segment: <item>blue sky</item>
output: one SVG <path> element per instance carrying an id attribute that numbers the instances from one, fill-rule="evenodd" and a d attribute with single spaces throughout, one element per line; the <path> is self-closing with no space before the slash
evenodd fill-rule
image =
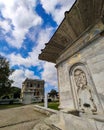
<path id="1" fill-rule="evenodd" d="M 21 88 L 22 82 L 27 78 L 37 79 L 41 79 L 45 80 L 45 90 L 49 92 L 52 88 L 57 90 L 57 71 L 55 67 L 54 68 L 55 64 L 39 60 L 38 61 L 38 56 L 41 52 L 41 48 L 42 50 L 45 46 L 45 42 L 46 44 L 50 39 L 63 19 L 64 17 L 64 12 L 69 10 L 72 5 L 74 2 L 74 0 L 0 0 L 0 54 L 4 56 L 9 60 L 11 69 L 12 68 L 16 70 L 15 71 L 9 78 L 14 80 L 14 84 L 13 85 Z"/>

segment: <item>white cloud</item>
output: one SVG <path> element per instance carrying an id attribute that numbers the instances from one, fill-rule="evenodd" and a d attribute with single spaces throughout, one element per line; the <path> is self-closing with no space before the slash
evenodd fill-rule
<path id="1" fill-rule="evenodd" d="M 6 32 L 10 31 L 11 28 L 8 22 L 9 21 L 3 20 L 5 21 L 0 21 L 0 27 L 6 31 Z"/>
<path id="2" fill-rule="evenodd" d="M 10 77 L 10 79 L 11 79 L 15 82 L 11 85 L 21 88 L 22 86 L 22 82 L 27 78 L 35 79 L 39 79 L 39 77 L 37 76 L 35 76 L 34 72 L 27 69 L 26 70 L 22 69 L 18 69 L 17 71 L 16 69 Z"/>
<path id="3" fill-rule="evenodd" d="M 52 34 L 53 30 L 53 28 L 46 28 L 48 29 L 40 30 L 40 31 L 39 35 L 37 39 L 38 44 L 37 46 L 33 48 L 32 52 L 30 52 L 28 57 L 27 58 L 23 58 L 20 54 L 16 54 L 12 53 L 13 54 L 8 55 L 9 60 L 11 64 L 11 66 L 18 65 L 18 66 L 22 65 L 28 68 L 29 67 L 33 66 L 37 66 L 40 68 L 38 69 L 43 68 L 44 68 L 44 71 L 40 74 L 42 74 L 42 80 L 43 78 L 46 82 L 46 83 L 56 87 L 57 85 L 57 78 L 56 67 L 55 69 L 54 64 L 48 62 L 44 63 L 43 61 L 39 60 L 38 61 L 38 56 L 41 51 L 42 48 L 44 48 L 44 43 L 47 43 Z M 30 70 L 23 71 L 25 70 L 15 70 L 17 71 L 13 73 L 15 74 L 13 74 L 12 79 L 15 79 L 15 83 L 17 85 L 19 81 L 19 84 L 21 84 L 23 80 L 27 77 L 32 77 L 37 78 L 35 77 L 34 77 L 34 73 L 29 71 Z M 16 80 L 18 77 L 18 81 L 16 81 Z"/>
<path id="4" fill-rule="evenodd" d="M 23 58 L 20 54 L 16 54 L 12 53 L 13 54 L 8 55 L 8 58 L 10 62 L 11 66 L 12 66 L 19 65 L 17 66 L 24 65 L 26 67 L 32 66 L 32 64 L 31 57 Z"/>
<path id="5" fill-rule="evenodd" d="M 42 50 L 45 46 L 44 44 L 48 42 L 55 28 L 47 27 L 44 29 L 39 28 L 40 27 L 38 26 L 42 24 L 42 20 L 33 10 L 33 6 L 35 9 L 36 5 L 36 1 L 38 0 L 12 0 L 8 1 L 4 0 L 0 0 L 0 9 L 2 14 L 5 19 L 5 20 L 0 23 L 0 24 L 5 31 L 7 32 L 11 32 L 12 38 L 10 37 L 6 37 L 6 39 L 12 47 L 13 46 L 19 48 L 21 47 L 24 40 L 27 34 L 30 37 L 34 40 L 35 40 L 37 46 L 34 47 L 31 52 L 29 52 L 27 57 L 25 58 L 23 57 L 19 54 L 13 53 L 6 56 L 9 59 L 11 66 L 17 65 L 20 66 L 22 65 L 26 67 L 27 68 L 33 66 L 37 66 L 44 69 L 42 73 L 41 74 L 42 80 L 43 78 L 46 82 L 46 84 L 53 86 L 57 86 L 57 74 L 56 69 L 54 66 L 54 64 L 47 62 L 46 63 L 38 60 L 38 56 L 41 52 L 41 48 Z M 64 17 L 64 12 L 68 10 L 70 10 L 69 9 L 74 1 L 75 0 L 40 0 L 43 7 L 47 13 L 52 15 L 53 19 L 57 22 L 58 25 L 61 22 Z M 31 77 L 35 78 L 39 78 L 38 77 L 34 75 L 34 72 L 27 69 L 28 70 L 21 69 L 17 69 L 10 77 L 15 81 L 14 84 L 15 86 L 20 87 L 21 87 L 21 83 L 23 82 L 26 77 L 31 78 Z M 29 29 L 34 26 L 35 28 L 38 27 L 35 31 L 35 32 L 39 35 L 35 38 L 34 39 L 35 33 L 34 36 L 29 35 Z M 59 4 L 60 6 L 60 8 L 56 8 Z"/>
<path id="6" fill-rule="evenodd" d="M 54 11 L 56 4 L 57 6 L 58 0 L 40 0 L 43 7 L 46 11 L 48 13 L 50 13 Z"/>
<path id="7" fill-rule="evenodd" d="M 74 0 L 63 0 L 65 1 L 61 0 L 40 0 L 42 5 L 46 12 L 46 13 L 51 14 L 53 18 L 56 22 L 57 22 L 58 26 L 64 17 L 64 15 L 65 11 L 69 11 L 69 10 L 74 2 L 76 1 Z M 57 6 L 60 6 L 58 9 Z"/>
<path id="8" fill-rule="evenodd" d="M 15 86 L 21 88 L 22 84 L 22 82 L 23 82 L 25 78 L 24 71 L 22 70 L 15 70 L 15 72 L 10 76 L 10 80 L 11 79 L 14 81 L 13 86 Z"/>
<path id="9" fill-rule="evenodd" d="M 41 48 L 42 50 L 45 46 L 45 43 L 49 43 L 48 42 L 50 39 L 53 33 L 54 29 L 55 28 L 49 27 L 45 28 L 47 29 L 42 29 L 39 33 L 37 41 L 38 45 L 35 49 L 38 51 L 38 55 L 41 51 Z"/>
<path id="10" fill-rule="evenodd" d="M 9 21 L 10 21 L 9 25 L 8 26 L 10 27 L 11 25 L 14 29 L 11 28 L 11 33 L 12 37 L 6 37 L 7 42 L 11 45 L 17 48 L 20 48 L 21 47 L 27 33 L 31 27 L 36 26 L 41 24 L 42 20 L 36 13 L 37 12 L 34 12 L 33 8 L 37 7 L 36 6 L 36 0 L 9 0 L 11 1 L 0 0 L 0 10 L 2 14 L 5 19 L 6 20 L 2 21 L 2 24 L 4 24 Z M 10 32 L 10 28 L 8 30 L 8 27 L 5 26 L 4 29 L 9 32 Z"/>
<path id="11" fill-rule="evenodd" d="M 32 49 L 32 52 L 29 52 L 28 56 L 29 54 L 29 56 L 25 58 L 23 57 L 19 54 L 17 54 L 13 53 L 7 56 L 10 62 L 11 66 L 17 65 L 19 65 L 17 66 L 22 65 L 26 67 L 37 66 L 41 67 L 43 63 L 43 61 L 39 61 L 38 59 L 38 55 L 41 53 L 41 49 L 44 48 L 45 45 L 43 44 L 47 43 L 52 34 L 53 28 L 48 28 L 46 29 L 40 30 L 40 33 L 39 34 L 36 42 L 38 43 L 37 46 Z"/>
<path id="12" fill-rule="evenodd" d="M 46 83 L 51 85 L 52 86 L 58 87 L 57 86 L 57 70 L 56 72 L 55 64 L 47 62 L 44 64 L 44 71 L 42 73 L 42 80 L 43 78 L 46 82 Z"/>

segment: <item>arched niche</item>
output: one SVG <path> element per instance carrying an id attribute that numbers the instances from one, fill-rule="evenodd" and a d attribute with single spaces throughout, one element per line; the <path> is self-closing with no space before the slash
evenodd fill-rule
<path id="1" fill-rule="evenodd" d="M 77 110 L 84 113 L 88 113 L 97 114 L 100 109 L 102 109 L 101 106 L 98 96 L 94 83 L 92 79 L 91 74 L 89 71 L 87 66 L 86 65 L 86 64 L 81 63 L 77 63 L 73 65 L 72 66 L 69 71 L 69 75 L 70 81 L 72 92 L 74 105 L 76 110 Z"/>

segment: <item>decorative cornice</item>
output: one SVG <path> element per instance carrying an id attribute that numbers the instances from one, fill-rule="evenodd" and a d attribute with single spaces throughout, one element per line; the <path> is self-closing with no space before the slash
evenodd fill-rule
<path id="1" fill-rule="evenodd" d="M 53 36 L 50 40 L 48 44 L 45 47 L 43 52 L 39 55 L 39 59 L 49 61 L 55 63 L 56 63 L 56 61 L 62 54 L 64 49 L 65 51 L 67 47 L 68 49 L 70 46 L 72 50 L 73 49 L 72 46 L 75 46 L 76 41 L 79 40 L 80 36 L 82 36 L 83 33 L 84 35 L 89 28 L 91 29 L 91 26 L 95 25 L 95 24 L 98 20 L 103 18 L 104 14 L 104 0 L 77 0 L 76 2 L 71 9 L 71 10 L 65 13 L 65 17 L 64 19 Z M 52 51 L 53 53 L 57 52 L 59 54 L 57 55 L 50 55 L 50 48 L 54 48 L 54 51 Z M 81 48 L 79 46 L 79 45 L 75 47 Z M 70 54 L 72 51 L 71 49 L 71 51 Z M 46 54 L 45 52 L 46 50 Z M 48 51 L 49 53 L 47 53 Z M 75 51 L 75 48 L 74 49 Z"/>
<path id="2" fill-rule="evenodd" d="M 94 25 L 96 26 L 91 26 L 89 29 L 84 32 L 85 33 L 81 35 L 72 45 L 73 46 L 68 47 L 64 50 L 63 51 L 60 55 L 60 56 L 57 60 L 57 65 L 66 60 L 73 55 L 78 52 L 86 46 L 87 46 L 93 42 L 91 41 L 93 41 L 101 36 L 103 36 L 104 34 L 104 25 L 102 21 L 101 20 L 99 21 Z"/>

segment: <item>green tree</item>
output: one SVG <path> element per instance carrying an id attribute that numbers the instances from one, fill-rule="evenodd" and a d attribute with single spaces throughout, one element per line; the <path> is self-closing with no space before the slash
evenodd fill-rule
<path id="1" fill-rule="evenodd" d="M 9 77 L 12 73 L 13 71 L 11 68 L 10 70 L 9 61 L 6 61 L 8 60 L 4 57 L 0 55 L 0 97 L 6 95 L 8 95 L 10 93 L 11 89 L 10 90 L 11 86 L 11 83 L 12 85 L 13 81 L 9 79 Z"/>
<path id="2" fill-rule="evenodd" d="M 21 90 L 20 88 L 14 86 L 12 87 L 11 88 L 11 93 L 13 96 L 13 98 L 20 98 Z"/>
<path id="3" fill-rule="evenodd" d="M 52 97 L 54 101 L 55 96 L 57 96 L 57 91 L 54 89 L 52 89 L 49 94 L 49 97 Z"/>

